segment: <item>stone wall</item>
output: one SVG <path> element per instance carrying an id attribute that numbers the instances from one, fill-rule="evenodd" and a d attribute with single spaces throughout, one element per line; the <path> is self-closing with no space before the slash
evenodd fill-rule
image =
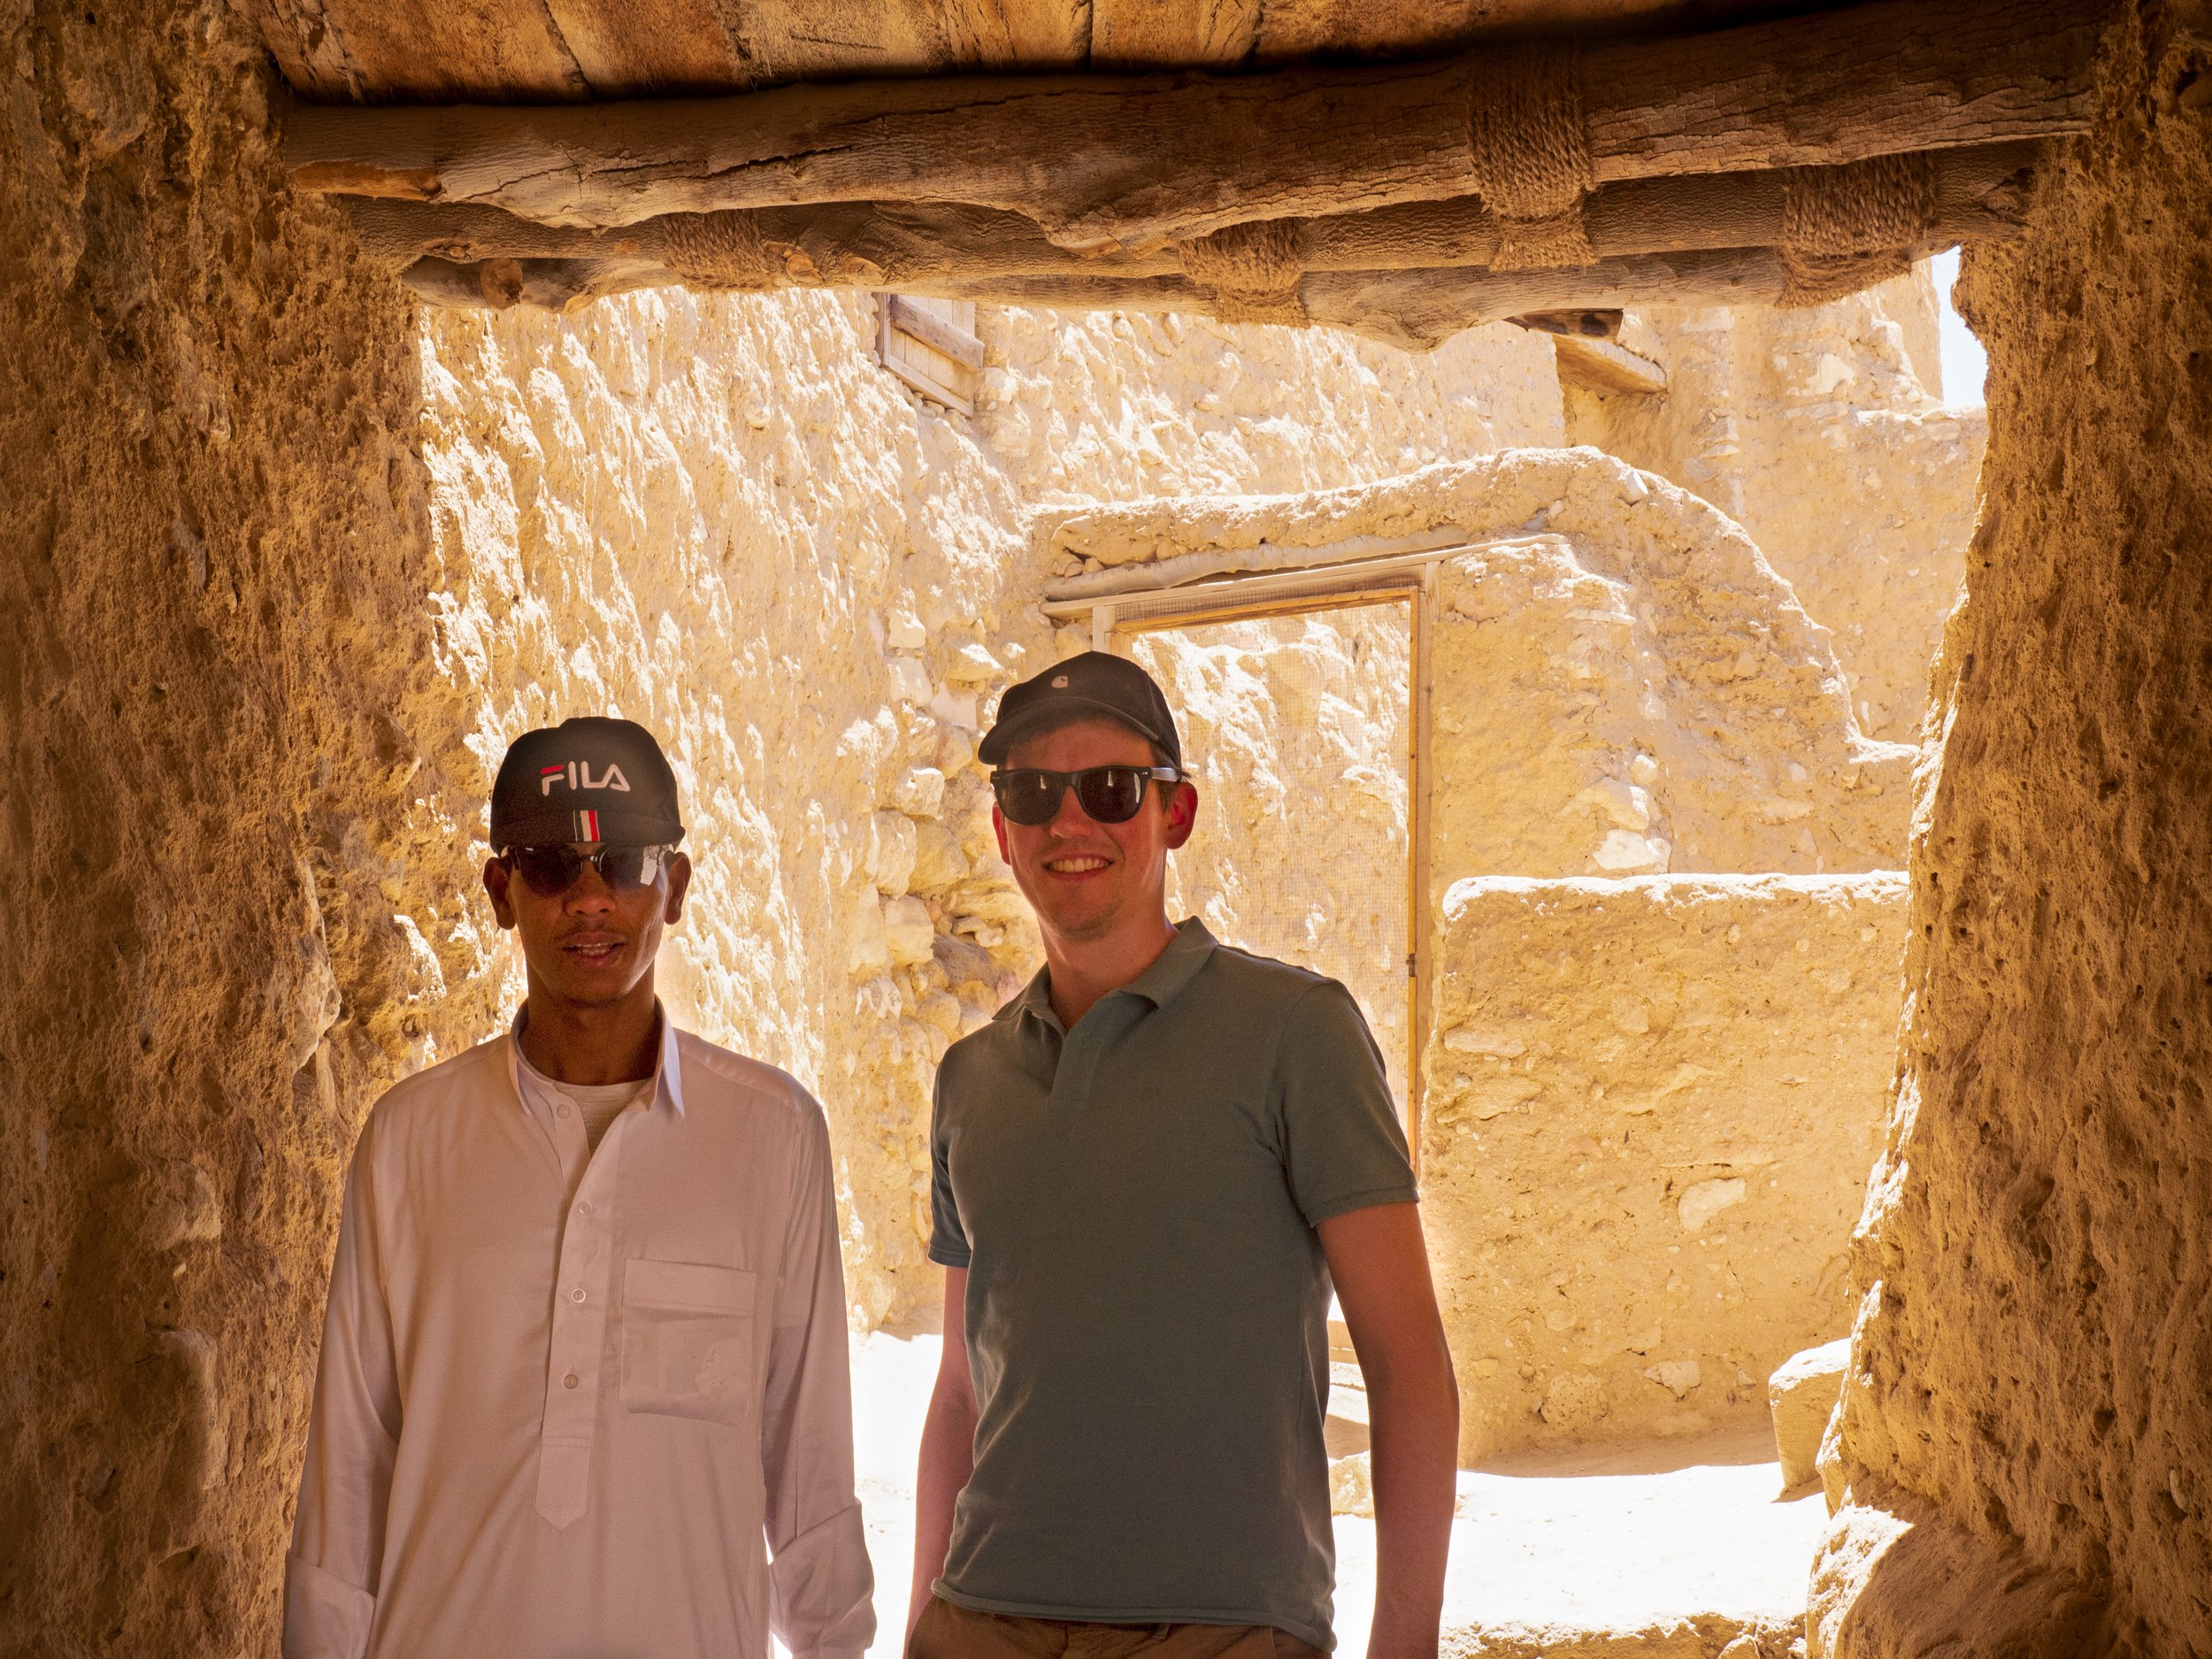
<path id="1" fill-rule="evenodd" d="M 1824 640 L 1740 532 L 1704 504 L 1625 470 L 1588 468 L 1568 497 L 1615 491 L 1609 513 L 1562 511 L 1552 520 L 1577 530 L 1505 539 L 1444 563 L 1439 573 L 1433 665 L 1432 856 L 1437 888 L 1453 874 L 1601 875 L 1689 870 L 1804 872 L 1893 867 L 1902 861 L 1909 752 L 1860 738 L 1841 694 L 1841 675 Z"/>
<path id="2" fill-rule="evenodd" d="M 0 972 L 0 1651 L 170 1655 L 268 1651 L 343 1164 L 368 1102 L 396 1077 L 497 1030 L 519 983 L 476 889 L 486 788 L 505 741 L 527 724 L 609 705 L 657 725 L 675 750 L 694 818 L 700 898 L 669 953 L 671 1002 L 707 1032 L 790 1066 L 826 1096 L 836 1125 L 856 1317 L 882 1317 L 923 1295 L 916 1183 L 928 1064 L 1029 961 L 987 842 L 971 737 L 995 687 L 1051 650 L 1013 549 L 1030 505 L 1141 487 L 1328 487 L 1519 442 L 1556 442 L 1559 419 L 1542 342 L 1501 327 L 1417 359 L 1325 334 L 1110 318 L 993 319 L 986 411 L 974 424 L 919 408 L 872 364 L 865 300 L 634 297 L 574 319 L 419 317 L 319 204 L 291 200 L 272 142 L 272 77 L 253 33 L 229 12 L 122 3 L 88 12 L 30 4 L 2 23 L 17 88 L 0 133 L 0 465 L 8 479 L 0 726 L 22 938 Z"/>
<path id="3" fill-rule="evenodd" d="M 1556 411 L 1525 386 L 1548 363 L 1541 338 L 1502 326 L 1469 334 L 1425 360 L 1325 334 L 1159 319 L 984 312 L 985 399 L 974 423 L 918 405 L 873 362 L 865 297 L 711 298 L 670 291 L 605 302 L 575 316 L 432 314 L 424 326 L 424 373 L 440 649 L 453 704 L 419 740 L 430 752 L 415 815 L 424 842 L 451 850 L 409 872 L 401 905 L 425 946 L 418 995 L 435 1002 L 472 987 L 477 1038 L 518 995 L 518 980 L 470 879 L 492 767 L 513 733 L 580 709 L 613 708 L 657 729 L 676 752 L 700 871 L 692 914 L 672 943 L 669 1000 L 699 1031 L 792 1070 L 829 1109 L 837 1152 L 849 1294 L 861 1324 L 898 1318 L 931 1302 L 925 1130 L 934 1064 L 948 1042 L 982 1022 L 1038 961 L 1027 910 L 996 856 L 974 741 L 1000 690 L 1056 650 L 1019 540 L 1033 502 L 1234 478 L 1248 488 L 1293 488 L 1386 476 L 1403 452 L 1427 457 L 1555 434 Z M 1296 772 L 1304 732 L 1270 733 L 1245 719 L 1246 756 L 1264 776 Z M 1246 880 L 1281 882 L 1290 849 L 1252 848 Z M 1203 431 L 1187 418 L 1216 380 L 1239 394 Z"/>
<path id="4" fill-rule="evenodd" d="M 1407 962 L 1410 900 L 1409 755 L 1412 711 L 1408 608 L 1400 603 L 1147 634 L 1132 641 L 1132 655 L 1158 676 L 1174 709 L 1200 795 L 1200 818 L 1191 841 L 1170 858 L 1170 913 L 1195 913 L 1223 941 L 1327 973 L 1350 987 L 1366 1014 L 1402 1105 L 1408 1071 L 1411 1004 Z"/>
<path id="5" fill-rule="evenodd" d="M 232 10 L 117 2 L 11 7 L 1 25 L 10 89 L 0 145 L 0 741 L 13 937 L 0 978 L 0 1653 L 128 1655 L 273 1651 L 276 1572 L 285 1542 L 343 1161 L 362 1108 L 405 1060 L 407 955 L 379 877 L 400 861 L 415 757 L 405 722 L 435 704 L 417 441 L 418 363 L 409 309 L 388 280 L 359 270 L 329 211 L 288 197 L 268 125 L 271 84 L 251 24 Z"/>
<path id="6" fill-rule="evenodd" d="M 1916 816 L 1902 1073 L 1854 1257 L 1857 1323 L 1842 1412 L 1823 1455 L 1836 1519 L 1812 1586 L 1811 1650 L 1838 1659 L 1953 1651 L 2031 1655 L 2212 1654 L 2212 890 L 2208 782 L 2212 772 L 2212 10 L 2196 4 L 2118 9 L 2094 131 L 2042 178 L 2024 243 L 1968 255 L 1961 307 L 1990 348 L 1991 448 L 1965 601 L 1944 637 L 1928 792 Z"/>
<path id="7" fill-rule="evenodd" d="M 1816 621 L 1832 631 L 1862 728 L 1870 737 L 1916 742 L 1927 699 L 1927 669 L 1962 579 L 1986 425 L 1983 409 L 1943 406 L 1937 356 L 1937 298 L 1925 267 L 1832 305 L 1807 309 L 1647 307 L 1630 316 L 1623 342 L 1664 366 L 1668 390 L 1657 398 L 1569 389 L 1565 396 L 1571 442 L 1594 443 L 1688 488 L 1741 523 Z"/>
<path id="8" fill-rule="evenodd" d="M 1901 874 L 1846 876 L 1686 876 L 1542 880 L 1488 877 L 1454 883 L 1445 903 L 1421 1148 L 1425 1217 L 1462 1394 L 1462 1460 L 1470 1463 L 1525 1445 L 1687 1432 L 1766 1412 L 1766 1377 L 1788 1355 L 1849 1328 L 1845 1252 L 1879 1138 L 1897 1010 L 1896 972 L 1906 919 Z"/>
<path id="9" fill-rule="evenodd" d="M 1738 525 L 1688 492 L 1589 448 L 1517 450 L 1374 483 L 1297 495 L 1154 499 L 1040 514 L 1032 550 L 1056 593 L 1094 596 L 1137 578 L 1186 580 L 1218 571 L 1282 569 L 1421 546 L 1474 544 L 1440 565 L 1435 603 L 1432 862 L 1439 899 L 1449 876 L 1610 874 L 1669 870 L 1818 872 L 1896 867 L 1903 856 L 1913 750 L 1860 734 L 1831 643 Z"/>

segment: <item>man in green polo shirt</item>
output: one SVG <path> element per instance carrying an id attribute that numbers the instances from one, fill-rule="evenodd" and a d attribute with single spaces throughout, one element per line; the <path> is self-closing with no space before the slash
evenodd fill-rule
<path id="1" fill-rule="evenodd" d="M 978 752 L 995 770 L 999 845 L 1039 920 L 1048 964 L 991 1024 L 950 1048 L 939 1073 L 933 1125 L 933 1259 L 946 1268 L 944 1350 L 921 1450 L 909 1659 L 1305 1659 L 1333 1646 L 1333 1555 L 1324 1423 L 1328 1389 L 1326 1316 L 1333 1285 L 1367 1379 L 1379 1564 L 1371 1659 L 1429 1659 L 1435 1652 L 1455 1487 L 1458 1399 L 1432 1287 L 1407 1149 L 1373 1041 L 1352 996 L 1333 979 L 1218 944 L 1195 918 L 1173 926 L 1164 910 L 1165 856 L 1190 837 L 1196 807 L 1171 713 L 1150 677 L 1125 659 L 1088 652 L 1009 690 Z"/>

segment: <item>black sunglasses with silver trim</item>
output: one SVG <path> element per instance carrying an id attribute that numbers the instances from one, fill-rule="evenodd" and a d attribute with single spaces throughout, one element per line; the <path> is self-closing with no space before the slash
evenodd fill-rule
<path id="1" fill-rule="evenodd" d="M 1120 824 L 1136 817 L 1152 781 L 1171 785 L 1184 780 L 1186 774 L 1175 766 L 1118 764 L 1062 772 L 1034 768 L 1000 768 L 991 773 L 991 782 L 999 808 L 1008 820 L 1028 827 L 1048 824 L 1057 815 L 1067 791 L 1072 787 L 1081 810 L 1101 824 Z"/>
<path id="2" fill-rule="evenodd" d="M 539 897 L 552 898 L 567 892 L 580 878 L 584 867 L 590 864 L 611 891 L 635 892 L 651 885 L 665 867 L 675 849 L 668 845 L 602 845 L 596 852 L 582 852 L 572 843 L 509 847 L 497 855 L 501 863 L 519 877 Z"/>

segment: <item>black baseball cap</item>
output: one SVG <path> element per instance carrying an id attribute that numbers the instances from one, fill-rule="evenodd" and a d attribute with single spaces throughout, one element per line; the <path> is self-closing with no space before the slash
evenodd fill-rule
<path id="1" fill-rule="evenodd" d="M 989 765 L 1002 764 L 1011 745 L 1075 719 L 1103 716 L 1121 722 L 1154 743 L 1179 772 L 1184 762 L 1174 718 L 1158 685 L 1144 669 L 1127 658 L 1092 650 L 1071 657 L 1010 688 L 1000 700 L 995 723 L 978 745 L 978 757 Z"/>
<path id="2" fill-rule="evenodd" d="M 683 836 L 674 775 L 657 740 L 643 726 L 624 718 L 580 717 L 523 733 L 506 752 L 492 791 L 490 839 L 495 848 L 592 841 L 624 845 L 674 845 Z"/>

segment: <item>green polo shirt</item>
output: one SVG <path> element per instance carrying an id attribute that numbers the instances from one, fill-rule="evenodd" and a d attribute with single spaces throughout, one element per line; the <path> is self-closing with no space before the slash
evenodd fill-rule
<path id="1" fill-rule="evenodd" d="M 1103 998 L 1067 1033 L 1052 1011 L 1043 972 L 986 1027 L 952 1046 L 939 1070 L 933 1129 L 934 1262 L 969 1270 L 964 1322 L 979 1415 L 972 1478 L 960 1496 L 940 1595 L 970 1609 L 1056 1620 L 1273 1625 L 1318 1647 L 1331 1646 L 1333 1555 L 1324 1425 L 1328 1392 L 1326 1315 L 1331 1286 L 1315 1226 L 1339 1213 L 1417 1199 L 1408 1152 L 1373 1040 L 1352 995 L 1334 979 L 1218 944 L 1194 918 L 1142 977 Z"/>

